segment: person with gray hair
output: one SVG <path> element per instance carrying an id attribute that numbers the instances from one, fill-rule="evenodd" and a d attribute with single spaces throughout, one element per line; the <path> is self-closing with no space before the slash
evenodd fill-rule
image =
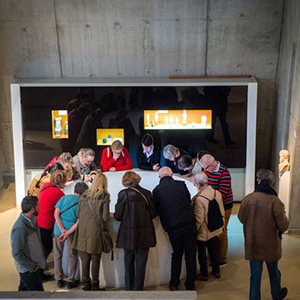
<path id="1" fill-rule="evenodd" d="M 255 192 L 249 194 L 242 200 L 238 215 L 239 220 L 243 225 L 245 245 L 245 259 L 250 261 L 250 268 L 251 272 L 250 283 L 250 300 L 261 300 L 261 280 L 263 265 L 264 261 L 267 266 L 270 280 L 272 299 L 284 299 L 287 294 L 287 287 L 281 288 L 281 274 L 278 268 L 278 262 L 282 255 L 281 243 L 282 237 L 282 233 L 288 229 L 289 224 L 284 205 L 278 197 L 276 192 L 271 186 L 274 181 L 274 175 L 272 171 L 265 169 L 259 169 L 256 174 L 258 184 Z"/>
<path id="2" fill-rule="evenodd" d="M 171 261 L 171 278 L 169 284 L 169 289 L 173 291 L 177 290 L 180 283 L 180 277 L 183 253 L 185 254 L 186 267 L 187 273 L 185 284 L 187 290 L 195 290 L 196 266 L 196 228 L 195 217 L 190 199 L 190 194 L 184 182 L 172 179 L 173 173 L 169 167 L 163 167 L 158 171 L 160 181 L 153 191 L 153 194 L 157 209 L 158 214 L 160 217 L 161 223 L 164 229 L 168 234 L 173 250 Z"/>
<path id="3" fill-rule="evenodd" d="M 196 218 L 197 234 L 198 257 L 200 268 L 200 274 L 197 275 L 196 279 L 200 281 L 208 281 L 208 272 L 206 252 L 206 247 L 209 253 L 212 267 L 212 271 L 211 274 L 217 278 L 221 277 L 220 271 L 218 253 L 218 237 L 223 231 L 223 226 L 211 232 L 208 228 L 208 218 L 209 202 L 215 199 L 217 201 L 224 223 L 225 217 L 225 213 L 222 200 L 222 195 L 218 191 L 213 189 L 208 183 L 208 178 L 206 174 L 202 172 L 195 175 L 194 177 L 194 181 L 198 189 L 198 193 L 193 197 L 192 201 Z"/>
<path id="4" fill-rule="evenodd" d="M 171 168 L 172 172 L 175 173 L 179 173 L 180 175 L 184 175 L 189 173 L 189 170 L 182 170 L 178 168 L 178 160 L 184 155 L 188 155 L 188 153 L 182 149 L 176 147 L 170 144 L 169 144 L 165 146 L 163 150 L 163 155 L 165 159 L 165 163 L 167 167 Z"/>
<path id="5" fill-rule="evenodd" d="M 95 163 L 94 164 L 95 153 L 93 149 L 87 148 L 81 148 L 78 153 L 78 154 L 73 157 L 73 180 L 80 179 L 86 182 L 92 182 L 97 173 L 97 167 Z"/>
<path id="6" fill-rule="evenodd" d="M 274 174 L 271 170 L 265 169 L 259 169 L 256 174 L 256 178 L 259 185 L 260 184 L 264 183 L 264 182 L 270 186 L 272 186 L 274 182 Z"/>
<path id="7" fill-rule="evenodd" d="M 208 178 L 208 183 L 213 188 L 221 193 L 224 207 L 225 211 L 225 223 L 224 230 L 222 234 L 218 236 L 219 252 L 219 263 L 221 267 L 227 265 L 228 238 L 227 232 L 227 228 L 232 210 L 233 204 L 233 196 L 231 182 L 231 176 L 229 170 L 222 164 L 218 161 L 210 154 L 204 154 L 200 160 L 200 164 Z"/>

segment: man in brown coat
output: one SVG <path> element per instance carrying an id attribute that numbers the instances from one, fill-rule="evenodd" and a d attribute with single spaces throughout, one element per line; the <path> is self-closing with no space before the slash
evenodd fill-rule
<path id="1" fill-rule="evenodd" d="M 285 298 L 287 294 L 287 287 L 281 288 L 281 274 L 278 268 L 278 262 L 282 255 L 281 246 L 281 234 L 288 229 L 289 223 L 285 213 L 284 205 L 277 196 L 277 194 L 271 187 L 274 181 L 274 175 L 271 170 L 259 169 L 256 174 L 258 185 L 256 191 L 246 196 L 242 201 L 239 212 L 238 217 L 244 227 L 245 249 L 245 259 L 250 261 L 251 276 L 250 281 L 250 300 L 261 300 L 260 288 L 263 262 L 266 262 L 270 279 L 272 298 L 276 300 Z"/>

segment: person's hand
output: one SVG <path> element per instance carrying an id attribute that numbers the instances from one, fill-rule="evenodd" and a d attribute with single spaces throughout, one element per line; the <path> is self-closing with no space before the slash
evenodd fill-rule
<path id="1" fill-rule="evenodd" d="M 157 164 L 153 165 L 153 169 L 154 171 L 158 171 L 160 168 L 160 166 L 158 162 Z"/>
<path id="2" fill-rule="evenodd" d="M 69 236 L 69 234 L 67 232 L 66 230 L 66 232 L 60 235 L 58 239 L 59 241 L 60 242 L 64 242 Z"/>
<path id="3" fill-rule="evenodd" d="M 116 167 L 111 167 L 109 170 L 109 171 L 114 172 L 116 171 Z"/>
<path id="4" fill-rule="evenodd" d="M 96 175 L 94 174 L 93 174 L 89 176 L 89 180 L 91 183 L 94 179 Z"/>
<path id="5" fill-rule="evenodd" d="M 86 175 L 83 176 L 84 182 L 89 182 L 90 180 L 90 176 Z"/>
<path id="6" fill-rule="evenodd" d="M 34 268 L 34 272 L 38 271 L 40 268 L 37 264 Z"/>
<path id="7" fill-rule="evenodd" d="M 116 162 L 118 160 L 121 154 L 122 153 L 119 153 L 113 152 L 113 158 Z"/>

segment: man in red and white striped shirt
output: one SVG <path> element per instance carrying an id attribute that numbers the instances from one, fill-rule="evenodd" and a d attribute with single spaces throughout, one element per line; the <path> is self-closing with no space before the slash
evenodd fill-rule
<path id="1" fill-rule="evenodd" d="M 224 266 L 227 265 L 227 258 L 228 242 L 227 227 L 232 210 L 233 204 L 233 198 L 231 182 L 231 177 L 230 173 L 225 166 L 218 161 L 210 154 L 206 154 L 200 159 L 200 164 L 208 178 L 208 184 L 221 193 L 224 207 L 225 211 L 225 221 L 224 232 L 218 237 L 219 245 L 219 256 L 220 266 Z"/>

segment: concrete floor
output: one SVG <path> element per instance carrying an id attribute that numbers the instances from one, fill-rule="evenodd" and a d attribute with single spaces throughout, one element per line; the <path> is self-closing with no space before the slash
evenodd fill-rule
<path id="1" fill-rule="evenodd" d="M 232 215 L 229 224 L 229 241 L 228 266 L 221 269 L 221 279 L 216 279 L 210 276 L 208 282 L 196 282 L 196 286 L 198 299 L 230 300 L 243 299 L 248 299 L 249 281 L 249 266 L 248 262 L 244 260 L 243 240 L 242 227 L 238 220 L 236 215 Z M 0 213 L 0 264 L 1 268 L 0 277 L 0 291 L 16 291 L 19 283 L 19 278 L 11 255 L 10 240 L 10 233 L 12 226 L 20 212 L 20 208 L 16 207 Z M 279 265 L 282 275 L 282 286 L 287 286 L 289 291 L 288 295 L 286 299 L 300 299 L 300 257 L 299 253 L 300 245 L 300 236 L 286 234 L 283 238 L 283 257 L 280 261 Z M 266 268 L 265 267 L 262 280 L 262 299 L 271 299 L 270 290 Z M 46 291 L 58 291 L 55 281 L 44 283 L 44 287 Z M 146 290 L 151 291 L 168 291 L 168 285 L 162 285 L 153 287 L 147 287 Z M 4 194 L 6 198 L 14 199 L 13 191 L 6 191 L 0 197 L 0 208 Z M 122 288 L 107 288 L 113 291 L 123 290 Z M 238 210 L 238 205 L 235 205 L 234 212 L 236 214 Z M 60 291 L 67 291 L 67 289 L 60 289 Z M 80 287 L 71 291 L 80 290 Z M 181 284 L 180 289 L 185 290 Z M 11 197 L 7 197 L 9 193 Z"/>

